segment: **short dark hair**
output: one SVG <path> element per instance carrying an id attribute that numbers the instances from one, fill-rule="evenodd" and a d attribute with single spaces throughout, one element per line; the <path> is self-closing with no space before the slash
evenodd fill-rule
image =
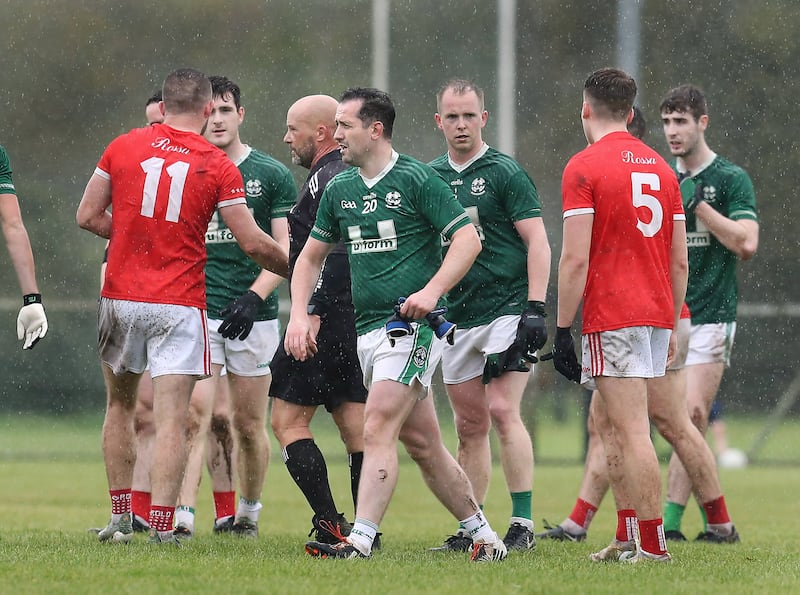
<path id="1" fill-rule="evenodd" d="M 172 71 L 165 79 L 162 90 L 164 104 L 167 112 L 182 113 L 196 112 L 202 109 L 212 98 L 210 82 L 203 72 L 190 68 L 183 68 Z"/>
<path id="2" fill-rule="evenodd" d="M 637 93 L 637 86 L 635 80 L 628 74 L 620 69 L 612 68 L 602 68 L 592 73 L 585 82 L 584 91 L 591 105 L 594 110 L 615 120 L 627 121 Z"/>
<path id="3" fill-rule="evenodd" d="M 683 84 L 667 92 L 660 105 L 660 113 L 673 112 L 690 113 L 696 121 L 702 116 L 707 114 L 707 104 L 705 95 L 701 89 L 691 84 Z"/>
<path id="4" fill-rule="evenodd" d="M 385 139 L 392 139 L 393 125 L 395 118 L 395 109 L 391 97 L 385 92 L 374 88 L 352 87 L 344 91 L 340 98 L 340 102 L 355 100 L 362 100 L 363 102 L 358 114 L 359 119 L 366 125 L 372 124 L 377 121 L 382 123 Z"/>
<path id="5" fill-rule="evenodd" d="M 215 98 L 225 99 L 226 95 L 230 95 L 232 98 L 237 109 L 241 108 L 241 91 L 239 86 L 234 82 L 224 76 L 217 75 L 213 75 L 209 77 L 212 88 L 212 96 Z"/>
<path id="6" fill-rule="evenodd" d="M 633 116 L 631 120 L 627 125 L 629 133 L 638 138 L 643 139 L 646 133 L 646 122 L 642 110 L 637 106 L 633 106 Z"/>
<path id="7" fill-rule="evenodd" d="M 146 107 L 154 103 L 162 102 L 163 98 L 162 91 L 157 89 L 146 101 L 145 107 Z"/>
<path id="8" fill-rule="evenodd" d="M 451 79 L 444 83 L 437 92 L 437 110 L 440 109 L 442 98 L 445 92 L 449 89 L 458 95 L 463 95 L 471 91 L 475 93 L 479 101 L 481 110 L 484 109 L 484 90 L 471 81 L 466 79 Z"/>

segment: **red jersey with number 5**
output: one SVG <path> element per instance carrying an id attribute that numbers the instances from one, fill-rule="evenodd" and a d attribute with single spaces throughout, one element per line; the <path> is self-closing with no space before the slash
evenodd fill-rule
<path id="1" fill-rule="evenodd" d="M 677 179 L 671 167 L 652 149 L 626 132 L 610 133 L 571 158 L 564 171 L 562 181 L 563 218 L 590 213 L 594 216 L 583 308 L 583 334 L 636 326 L 673 327 L 674 313 L 670 274 L 670 255 L 673 232 L 673 221 L 685 219 Z"/>
<path id="2" fill-rule="evenodd" d="M 111 182 L 112 226 L 103 296 L 116 299 L 191 306 L 206 309 L 204 266 L 206 261 L 205 234 L 210 220 L 216 208 L 246 202 L 241 173 L 225 153 L 198 134 L 177 130 L 165 124 L 157 124 L 119 136 L 107 146 L 94 173 Z"/>

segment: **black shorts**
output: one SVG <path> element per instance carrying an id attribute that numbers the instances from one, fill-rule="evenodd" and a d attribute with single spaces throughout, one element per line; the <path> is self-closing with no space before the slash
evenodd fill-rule
<path id="1" fill-rule="evenodd" d="M 303 406 L 313 406 L 324 405 L 329 412 L 335 411 L 342 402 L 366 403 L 367 394 L 357 354 L 357 336 L 355 330 L 354 316 L 348 312 L 343 316 L 340 311 L 323 319 L 317 339 L 318 351 L 314 357 L 303 363 L 285 353 L 282 340 L 270 364 L 272 378 L 270 388 L 270 396 Z"/>

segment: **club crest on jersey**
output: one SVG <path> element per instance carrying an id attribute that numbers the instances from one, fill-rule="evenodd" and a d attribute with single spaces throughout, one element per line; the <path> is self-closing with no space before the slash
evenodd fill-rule
<path id="1" fill-rule="evenodd" d="M 246 185 L 246 192 L 247 196 L 252 197 L 258 197 L 262 195 L 263 191 L 262 185 L 260 180 L 256 179 L 247 180 Z"/>
<path id="2" fill-rule="evenodd" d="M 394 209 L 399 208 L 401 203 L 401 196 L 399 192 L 395 191 L 391 191 L 385 195 L 385 203 L 387 208 Z"/>
<path id="3" fill-rule="evenodd" d="M 420 368 L 424 366 L 428 358 L 428 352 L 425 346 L 418 346 L 415 350 L 412 357 L 415 366 Z"/>
<path id="4" fill-rule="evenodd" d="M 484 178 L 480 177 L 472 180 L 471 187 L 470 191 L 472 195 L 477 196 L 483 195 L 486 190 L 486 182 Z"/>

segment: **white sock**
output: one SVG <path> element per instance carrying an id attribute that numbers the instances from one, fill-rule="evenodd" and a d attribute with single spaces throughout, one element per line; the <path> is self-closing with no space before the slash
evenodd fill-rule
<path id="1" fill-rule="evenodd" d="M 520 517 L 511 516 L 510 521 L 510 525 L 517 523 L 525 526 L 528 530 L 532 532 L 534 528 L 533 520 Z"/>
<path id="2" fill-rule="evenodd" d="M 193 508 L 186 506 L 177 506 L 174 518 L 174 526 L 178 528 L 179 524 L 184 526 L 193 532 L 194 528 L 195 513 Z"/>
<path id="3" fill-rule="evenodd" d="M 464 528 L 468 536 L 472 538 L 473 542 L 479 541 L 488 543 L 496 541 L 498 538 L 497 534 L 494 532 L 484 516 L 482 511 L 478 511 L 473 515 L 459 522 Z"/>
<path id="4" fill-rule="evenodd" d="M 240 497 L 237 509 L 236 518 L 244 517 L 257 523 L 259 516 L 259 512 L 263 507 L 260 500 L 248 500 L 242 497 Z"/>
<path id="5" fill-rule="evenodd" d="M 350 543 L 366 556 L 370 555 L 372 545 L 378 530 L 378 526 L 367 519 L 360 518 L 356 518 L 354 522 L 350 533 L 347 540 Z"/>
<path id="6" fill-rule="evenodd" d="M 586 529 L 582 526 L 577 524 L 576 522 L 569 518 L 568 518 L 559 525 L 564 529 L 564 530 L 573 535 L 580 535 L 586 533 Z"/>

